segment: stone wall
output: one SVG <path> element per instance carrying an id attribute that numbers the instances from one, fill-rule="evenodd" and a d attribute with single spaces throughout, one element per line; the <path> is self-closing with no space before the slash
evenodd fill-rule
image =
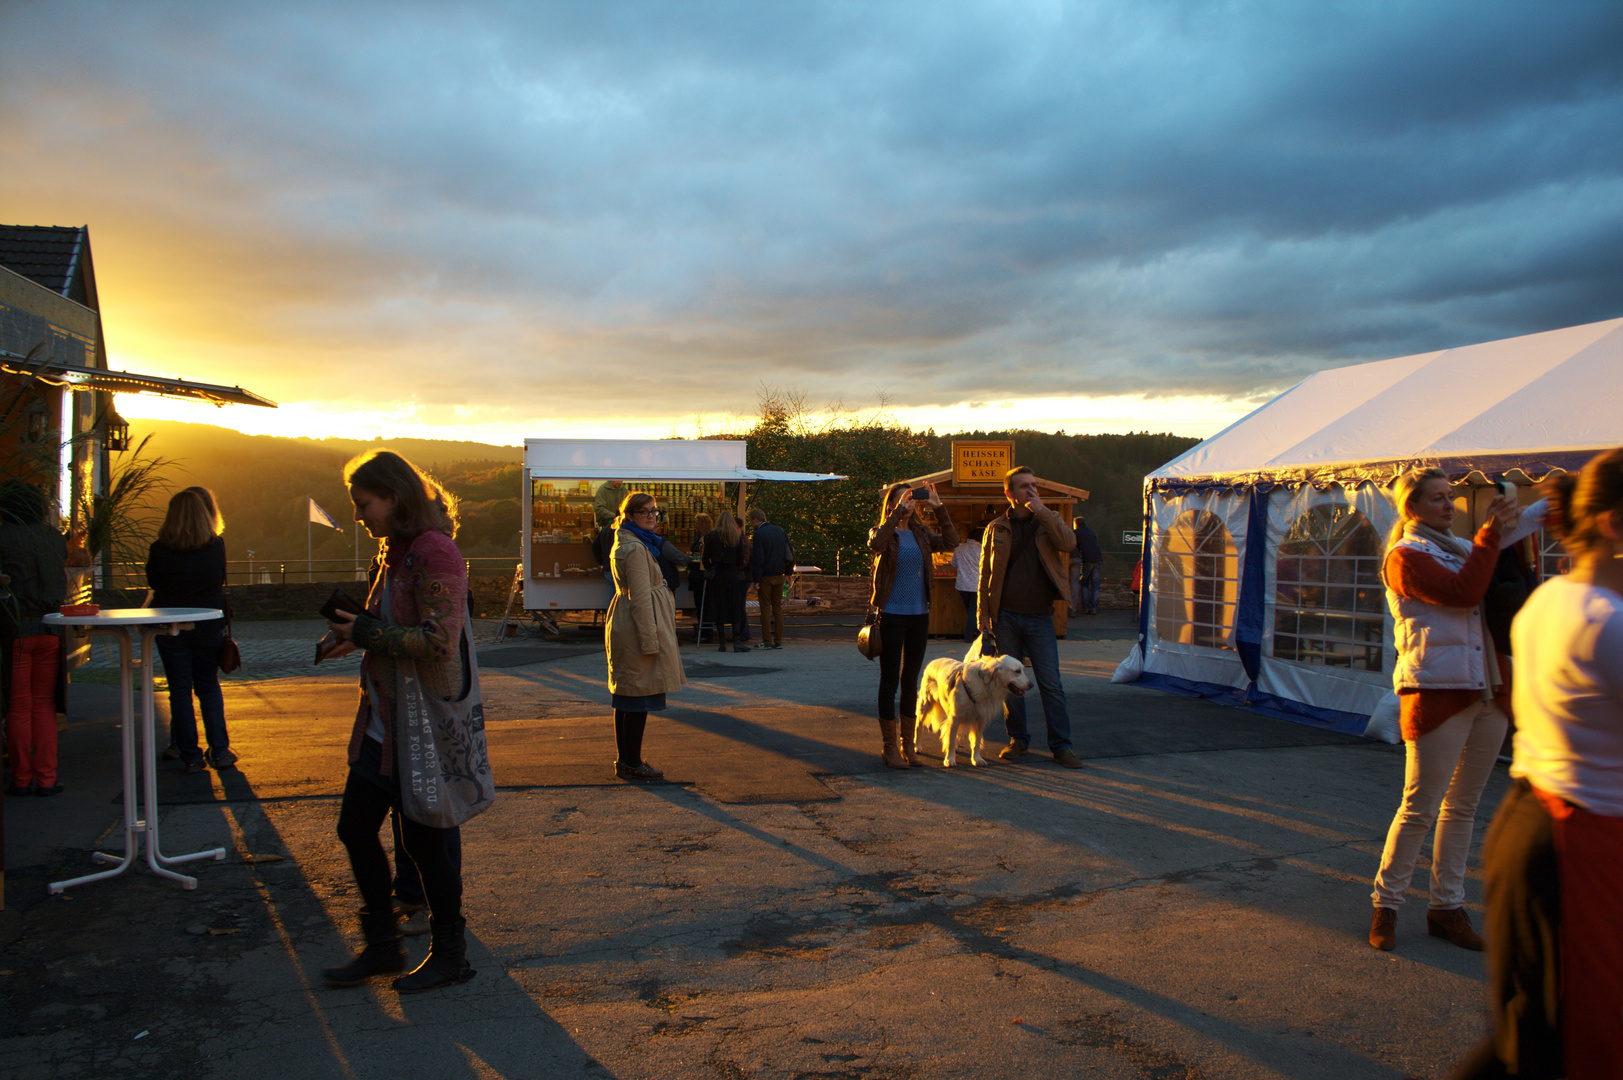
<path id="1" fill-rule="evenodd" d="M 797 595 L 811 602 L 809 606 L 814 610 L 842 613 L 865 611 L 871 591 L 871 583 L 868 577 L 835 577 L 831 575 L 805 575 L 799 581 L 796 591 Z M 1139 597 L 1131 588 L 1130 577 L 1104 578 L 1101 583 L 1100 598 L 1100 610 L 1137 610 Z"/>

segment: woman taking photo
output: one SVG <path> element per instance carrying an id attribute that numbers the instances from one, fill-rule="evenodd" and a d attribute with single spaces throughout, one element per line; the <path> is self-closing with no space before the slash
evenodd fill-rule
<path id="1" fill-rule="evenodd" d="M 648 712 L 666 709 L 666 694 L 686 684 L 675 628 L 675 598 L 660 571 L 659 560 L 664 539 L 656 530 L 659 512 L 654 496 L 638 492 L 625 498 L 615 523 L 615 538 L 611 556 L 615 593 L 608 610 L 606 643 L 608 667 L 608 688 L 611 693 L 617 749 L 615 774 L 623 779 L 648 780 L 661 778 L 664 774 L 644 761 L 641 753 Z"/>
<path id="2" fill-rule="evenodd" d="M 64 787 L 58 780 L 58 691 L 61 678 L 61 639 L 44 625 L 40 617 L 57 611 L 66 597 L 66 539 L 46 522 L 51 505 L 41 489 L 18 480 L 9 480 L 0 489 L 0 573 L 10 579 L 0 593 L 8 590 L 16 608 L 0 611 L 0 629 L 14 634 L 7 652 L 11 660 L 6 731 L 12 774 L 8 795 L 50 797 L 61 793 Z"/>
<path id="3" fill-rule="evenodd" d="M 1623 448 L 1596 457 L 1576 476 L 1567 473 L 1550 482 L 1546 529 L 1559 538 L 1573 564 L 1569 574 L 1546 581 L 1533 592 L 1511 627 L 1518 674 L 1513 701 L 1517 723 L 1511 785 L 1490 829 L 1485 848 L 1489 1002 L 1496 1033 L 1451 1076 L 1465 1078 L 1516 1076 L 1608 1080 L 1623 1076 L 1623 786 Z"/>
<path id="4" fill-rule="evenodd" d="M 1397 480 L 1393 496 L 1400 515 L 1390 535 L 1382 571 L 1398 657 L 1392 678 L 1400 700 L 1400 721 L 1407 752 L 1403 801 L 1391 824 L 1374 886 L 1369 944 L 1386 952 L 1396 946 L 1396 917 L 1413 874 L 1422 843 L 1436 821 L 1427 932 L 1475 952 L 1484 947 L 1463 909 L 1465 873 L 1477 804 L 1499 753 L 1508 723 L 1510 668 L 1495 652 L 1481 608 L 1499 553 L 1502 526 L 1517 515 L 1516 501 L 1501 494 L 1488 506 L 1488 518 L 1470 544 L 1450 533 L 1455 513 L 1452 485 L 1442 469 L 1409 470 Z"/>
<path id="5" fill-rule="evenodd" d="M 748 563 L 748 549 L 738 522 L 731 513 L 723 511 L 719 514 L 717 527 L 706 535 L 702 542 L 703 567 L 709 576 L 705 599 L 705 609 L 713 618 L 720 652 L 727 651 L 725 625 L 730 622 L 733 630 L 734 652 L 741 653 L 751 651 L 745 643 L 748 636 L 740 571 Z"/>
<path id="6" fill-rule="evenodd" d="M 238 759 L 230 747 L 219 677 L 219 655 L 224 634 L 223 619 L 200 623 L 174 636 L 161 635 L 154 639 L 168 686 L 171 719 L 169 746 L 162 752 L 165 760 L 179 759 L 185 773 L 203 773 L 210 765 L 218 771 L 232 768 Z M 153 607 L 226 608 L 226 552 L 222 538 L 224 523 L 212 493 L 203 487 L 190 487 L 172 496 L 157 538 L 150 546 L 146 572 Z M 208 749 L 201 750 L 192 700 L 195 693 Z"/>
<path id="7" fill-rule="evenodd" d="M 366 946 L 349 964 L 323 971 L 329 982 L 344 987 L 405 968 L 391 898 L 390 866 L 378 834 L 392 808 L 398 816 L 406 853 L 417 868 L 430 911 L 431 952 L 419 967 L 391 984 L 398 993 L 414 993 L 465 981 L 476 974 L 466 960 L 461 876 L 446 839 L 451 829 L 421 823 L 403 803 L 401 781 L 407 718 L 401 715 L 402 676 L 414 676 L 423 696 L 443 702 L 468 701 L 478 691 L 465 662 L 468 585 L 465 564 L 453 538 L 456 530 L 455 499 L 396 453 L 378 449 L 347 464 L 344 475 L 357 519 L 380 544 L 364 614 L 337 611 L 323 659 L 363 649 L 360 702 L 348 752 L 350 767 L 336 830 L 347 850 L 364 903 L 360 915 Z M 466 718 L 454 736 L 483 752 L 483 737 Z"/>
<path id="8" fill-rule="evenodd" d="M 941 531 L 933 531 L 919 519 L 915 504 L 915 491 L 905 484 L 896 484 L 886 494 L 880 524 L 871 530 L 869 544 L 874 560 L 871 606 L 878 611 L 881 643 L 878 713 L 884 763 L 895 769 L 922 765 L 913 750 L 918 684 L 927 646 L 934 552 L 951 550 L 959 546 L 959 537 L 932 484 L 923 488 Z M 900 690 L 900 727 L 896 711 L 898 686 Z"/>

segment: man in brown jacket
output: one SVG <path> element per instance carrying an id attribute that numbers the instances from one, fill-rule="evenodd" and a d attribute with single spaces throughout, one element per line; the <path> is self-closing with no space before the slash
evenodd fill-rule
<path id="1" fill-rule="evenodd" d="M 1005 514 L 993 519 L 986 528 L 980 570 L 978 600 L 979 628 L 993 634 L 1000 653 L 1029 660 L 1042 701 L 1049 747 L 1056 762 L 1069 769 L 1083 766 L 1072 747 L 1069 716 L 1059 669 L 1056 634 L 1053 625 L 1053 603 L 1068 596 L 1068 558 L 1076 543 L 1075 534 L 1058 513 L 1042 504 L 1033 472 L 1021 466 L 1005 475 L 1005 493 L 1011 507 Z M 1026 752 L 1029 742 L 1023 697 L 1009 697 L 1005 704 L 1005 722 L 1010 741 L 998 756 L 1013 763 Z"/>

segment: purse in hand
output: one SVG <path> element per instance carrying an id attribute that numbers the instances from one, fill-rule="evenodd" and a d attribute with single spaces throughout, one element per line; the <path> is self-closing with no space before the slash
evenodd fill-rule
<path id="1" fill-rule="evenodd" d="M 217 665 L 221 673 L 231 674 L 239 669 L 242 664 L 239 647 L 232 637 L 230 601 L 227 596 L 224 607 L 225 623 L 225 634 L 221 641 L 217 661 Z"/>
<path id="2" fill-rule="evenodd" d="M 857 646 L 862 655 L 869 660 L 873 660 L 879 657 L 882 649 L 880 628 L 877 611 L 870 609 L 864 623 L 857 636 Z"/>

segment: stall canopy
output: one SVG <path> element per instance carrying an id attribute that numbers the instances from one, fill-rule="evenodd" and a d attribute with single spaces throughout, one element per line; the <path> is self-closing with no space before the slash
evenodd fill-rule
<path id="1" fill-rule="evenodd" d="M 1309 377 L 1241 420 L 1146 476 L 1145 580 L 1136 646 L 1123 667 L 1123 679 L 1141 669 L 1144 685 L 1207 697 L 1338 730 L 1360 732 L 1391 689 L 1392 635 L 1379 574 L 1384 535 L 1396 518 L 1386 484 L 1411 466 L 1438 466 L 1461 485 L 1484 485 L 1504 477 L 1526 485 L 1556 470 L 1575 470 L 1596 453 L 1623 443 L 1623 318 L 1465 347 L 1329 370 Z M 1455 518 L 1461 529 L 1471 526 L 1471 513 Z"/>
<path id="2" fill-rule="evenodd" d="M 204 383 L 176 378 L 81 366 L 54 360 L 40 361 L 7 352 L 0 352 L 0 373 L 27 377 L 51 386 L 75 389 L 92 389 L 115 393 L 142 393 L 205 401 L 216 405 L 241 404 L 275 408 L 277 403 L 239 387 Z"/>

